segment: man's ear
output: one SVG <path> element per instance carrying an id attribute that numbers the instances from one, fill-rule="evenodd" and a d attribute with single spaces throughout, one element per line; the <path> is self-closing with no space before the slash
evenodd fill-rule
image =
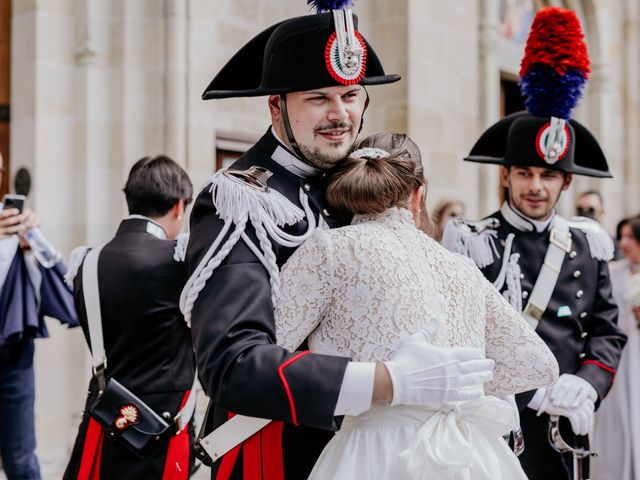
<path id="1" fill-rule="evenodd" d="M 282 114 L 281 107 L 281 95 L 272 95 L 268 97 L 268 103 L 269 109 L 271 116 L 273 126 L 274 125 L 278 125 L 280 122 Z"/>
<path id="2" fill-rule="evenodd" d="M 572 182 L 573 178 L 573 174 L 566 174 L 564 178 L 564 183 L 562 189 L 562 191 L 564 191 L 568 189 Z"/>
<path id="3" fill-rule="evenodd" d="M 501 165 L 500 168 L 500 180 L 501 186 L 505 188 L 509 188 L 509 168 L 505 166 Z"/>
<path id="4" fill-rule="evenodd" d="M 184 199 L 180 199 L 175 203 L 171 209 L 171 211 L 172 215 L 176 218 L 181 219 L 184 213 L 185 208 L 185 204 Z"/>

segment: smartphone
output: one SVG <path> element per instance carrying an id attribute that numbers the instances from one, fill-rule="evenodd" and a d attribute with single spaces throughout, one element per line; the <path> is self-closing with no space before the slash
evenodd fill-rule
<path id="1" fill-rule="evenodd" d="M 26 199 L 27 198 L 23 195 L 9 194 L 5 194 L 2 200 L 2 209 L 18 209 L 20 214 L 22 213 Z"/>

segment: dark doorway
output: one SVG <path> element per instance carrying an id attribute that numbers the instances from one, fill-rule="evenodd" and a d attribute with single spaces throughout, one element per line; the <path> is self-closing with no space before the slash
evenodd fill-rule
<path id="1" fill-rule="evenodd" d="M 520 93 L 519 87 L 517 81 L 509 78 L 501 77 L 500 94 L 500 113 L 501 117 L 523 110 L 524 110 L 524 98 Z"/>

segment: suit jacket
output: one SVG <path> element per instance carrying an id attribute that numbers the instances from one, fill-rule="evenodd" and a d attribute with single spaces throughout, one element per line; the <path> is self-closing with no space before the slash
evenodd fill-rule
<path id="1" fill-rule="evenodd" d="M 251 469 L 274 462 L 288 480 L 306 478 L 322 449 L 338 425 L 334 412 L 348 358 L 311 354 L 300 357 L 277 346 L 268 272 L 242 239 L 214 272 L 199 295 L 192 311 L 192 332 L 200 380 L 214 404 L 214 411 L 206 428 L 207 433 L 228 419 L 230 412 L 285 421 L 284 427 L 273 426 L 258 435 L 261 439 L 224 458 L 214 466 L 213 475 L 226 461 L 223 471 L 233 471 L 232 478 L 249 478 Z M 230 168 L 244 170 L 254 165 L 263 167 L 273 173 L 266 184 L 300 207 L 299 189 L 306 191 L 315 214 L 320 213 L 329 226 L 341 226 L 349 220 L 331 211 L 324 198 L 324 176 L 306 177 L 298 176 L 282 167 L 271 158 L 279 144 L 270 131 Z M 187 263 L 191 274 L 225 225 L 216 212 L 209 187 L 205 187 L 196 200 L 191 217 L 190 240 L 187 250 Z M 278 266 L 282 266 L 294 250 L 272 242 Z M 306 231 L 308 222 L 302 221 L 288 229 L 287 233 L 300 235 Z M 246 233 L 259 246 L 253 227 L 248 223 Z M 265 471 L 273 468 L 265 465 Z"/>
<path id="2" fill-rule="evenodd" d="M 186 280 L 186 266 L 173 258 L 176 242 L 159 238 L 147 232 L 148 219 L 132 218 L 122 222 L 114 238 L 102 248 L 98 261 L 98 277 L 104 344 L 107 360 L 106 378 L 114 378 L 158 413 L 169 412 L 172 417 L 177 413 L 186 390 L 191 388 L 195 373 L 195 363 L 189 330 L 179 309 L 179 296 Z M 102 451 L 101 478 L 161 478 L 169 439 L 163 438 L 148 457 L 141 461 L 118 443 L 105 441 Z M 65 478 L 76 478 L 82 455 L 90 410 L 96 402 L 97 382 L 92 378 L 83 419 Z M 82 279 L 82 266 L 74 280 L 74 298 L 85 337 L 90 346 Z"/>

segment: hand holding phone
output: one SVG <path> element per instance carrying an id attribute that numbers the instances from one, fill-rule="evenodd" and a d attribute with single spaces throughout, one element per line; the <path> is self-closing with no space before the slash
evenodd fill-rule
<path id="1" fill-rule="evenodd" d="M 2 201 L 3 210 L 16 209 L 21 213 L 22 213 L 27 198 L 23 195 L 5 194 Z"/>

